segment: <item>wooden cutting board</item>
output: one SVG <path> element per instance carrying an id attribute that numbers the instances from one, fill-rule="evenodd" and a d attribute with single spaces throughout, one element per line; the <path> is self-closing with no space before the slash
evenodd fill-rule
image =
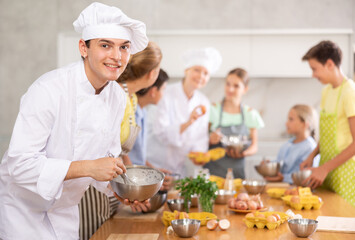
<path id="1" fill-rule="evenodd" d="M 161 208 L 155 212 L 151 213 L 133 213 L 131 210 L 130 206 L 123 205 L 125 206 L 120 207 L 118 211 L 113 217 L 116 219 L 129 219 L 133 220 L 150 221 L 155 221 L 160 213 L 163 211 L 163 208 Z"/>
<path id="2" fill-rule="evenodd" d="M 150 233 L 146 233 L 144 234 L 110 234 L 110 236 L 106 239 L 109 240 L 157 240 L 159 236 L 160 235 L 156 233 L 152 234 L 154 233 L 148 234 Z"/>
<path id="3" fill-rule="evenodd" d="M 266 184 L 266 188 L 289 188 L 290 186 L 290 184 L 286 182 L 269 182 Z"/>
<path id="4" fill-rule="evenodd" d="M 322 216 L 318 216 L 317 220 L 318 224 L 317 231 L 341 232 L 344 233 L 355 233 L 355 218 L 345 217 L 338 217 Z"/>

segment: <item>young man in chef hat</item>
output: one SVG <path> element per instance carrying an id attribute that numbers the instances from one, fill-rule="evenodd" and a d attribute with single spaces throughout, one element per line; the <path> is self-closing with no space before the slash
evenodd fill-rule
<path id="1" fill-rule="evenodd" d="M 101 191 L 112 195 L 108 182 L 126 171 L 121 159 L 108 157 L 108 152 L 117 157 L 121 152 L 120 133 L 120 123 L 123 117 L 126 101 L 126 94 L 115 81 L 124 70 L 131 54 L 141 51 L 147 46 L 146 28 L 144 23 L 129 18 L 120 9 L 94 2 L 84 10 L 73 24 L 76 31 L 82 34 L 82 38 L 79 42 L 79 50 L 83 60 L 65 67 L 46 73 L 33 83 L 21 100 L 20 110 L 15 124 L 9 148 L 3 158 L 0 170 L 0 239 L 78 239 L 79 219 L 78 204 L 87 187 L 91 184 Z M 138 211 L 146 209 L 148 202 L 136 203 L 131 204 L 133 209 Z"/>

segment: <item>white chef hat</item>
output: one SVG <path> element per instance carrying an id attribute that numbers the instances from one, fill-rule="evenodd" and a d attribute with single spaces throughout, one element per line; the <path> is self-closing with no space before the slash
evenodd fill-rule
<path id="1" fill-rule="evenodd" d="M 219 68 L 222 62 L 222 58 L 219 52 L 219 51 L 214 48 L 210 47 L 207 48 L 190 50 L 184 53 L 183 56 L 183 61 L 185 66 L 185 70 L 193 66 L 202 66 L 206 68 L 209 72 L 211 74 L 215 73 Z"/>
<path id="2" fill-rule="evenodd" d="M 119 8 L 96 2 L 91 4 L 81 12 L 77 20 L 73 22 L 73 24 L 75 31 L 82 34 L 82 38 L 84 41 L 97 38 L 106 38 L 125 39 L 131 41 L 131 54 L 134 54 L 145 49 L 148 43 L 148 39 L 146 35 L 146 27 L 144 23 L 140 21 L 132 19 L 125 15 Z"/>

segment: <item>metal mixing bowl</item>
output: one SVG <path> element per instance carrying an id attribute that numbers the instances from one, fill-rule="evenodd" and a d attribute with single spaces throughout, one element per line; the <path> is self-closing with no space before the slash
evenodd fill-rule
<path id="1" fill-rule="evenodd" d="M 117 194 L 119 196 L 124 199 L 128 199 L 131 201 L 137 200 L 139 201 L 143 201 L 152 197 L 157 193 L 161 186 L 163 182 L 164 178 L 164 174 L 160 171 L 156 169 L 145 166 L 132 165 L 134 166 L 126 166 L 127 171 L 126 174 L 136 184 L 125 184 L 123 178 L 119 176 L 115 178 L 110 182 L 113 189 Z"/>
<path id="2" fill-rule="evenodd" d="M 240 152 L 243 150 L 244 145 L 239 136 L 235 136 L 231 135 L 232 136 L 223 136 L 221 139 L 222 146 L 226 148 L 233 148 Z"/>
<path id="3" fill-rule="evenodd" d="M 310 170 L 303 170 L 301 171 L 300 171 L 292 173 L 292 175 L 293 183 L 298 186 L 306 187 L 307 186 L 307 182 L 306 184 L 302 184 L 302 182 L 312 174 L 312 171 Z"/>
<path id="4" fill-rule="evenodd" d="M 229 191 L 222 189 L 221 189 L 216 192 L 217 198 L 216 196 L 215 203 L 218 204 L 227 204 L 228 200 L 232 198 L 233 198 L 236 193 L 236 191 Z"/>
<path id="5" fill-rule="evenodd" d="M 255 194 L 262 193 L 266 185 L 266 182 L 263 180 L 245 180 L 242 182 L 244 187 L 249 194 Z"/>
<path id="6" fill-rule="evenodd" d="M 289 221 L 288 219 L 288 224 L 289 228 L 291 231 L 293 233 L 298 237 L 306 238 L 313 234 L 316 230 L 318 225 L 318 221 L 317 220 L 307 219 L 290 219 Z"/>
<path id="7" fill-rule="evenodd" d="M 167 191 L 159 191 L 151 198 L 150 199 L 150 203 L 151 207 L 150 208 L 146 213 L 150 213 L 154 212 L 159 209 L 163 206 L 167 199 Z"/>
<path id="8" fill-rule="evenodd" d="M 185 212 L 187 211 L 184 206 L 184 199 L 168 199 L 167 202 L 167 204 L 169 208 L 172 212 L 176 210 L 179 211 L 185 211 Z M 188 203 L 188 208 L 190 208 L 191 202 Z"/>
<path id="9" fill-rule="evenodd" d="M 263 162 L 259 165 L 256 165 L 255 168 L 258 173 L 264 177 L 269 176 L 267 177 L 272 177 L 277 175 L 277 174 L 280 170 L 280 163 L 276 162 Z"/>
<path id="10" fill-rule="evenodd" d="M 176 220 L 172 220 L 171 223 L 175 233 L 180 237 L 186 238 L 194 236 L 196 234 L 200 227 L 201 222 L 200 220 L 192 219 L 180 219 Z"/>
<path id="11" fill-rule="evenodd" d="M 222 146 L 228 149 L 228 148 L 232 148 L 238 152 L 242 152 L 244 150 L 249 146 L 250 146 L 251 142 L 247 137 L 247 136 L 236 135 L 232 135 L 228 136 L 223 135 L 221 139 L 221 142 Z"/>

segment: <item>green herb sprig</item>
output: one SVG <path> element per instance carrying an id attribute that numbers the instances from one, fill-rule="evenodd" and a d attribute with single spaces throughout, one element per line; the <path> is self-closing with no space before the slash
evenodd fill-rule
<path id="1" fill-rule="evenodd" d="M 188 204 L 191 200 L 191 196 L 195 194 L 199 195 L 199 201 L 202 207 L 203 211 L 212 212 L 213 203 L 216 197 L 216 192 L 218 189 L 216 183 L 205 179 L 205 173 L 201 176 L 199 175 L 195 178 L 191 178 L 187 177 L 183 179 L 177 181 L 176 189 L 179 190 L 181 195 L 184 199 L 184 206 L 187 212 L 189 211 Z"/>

